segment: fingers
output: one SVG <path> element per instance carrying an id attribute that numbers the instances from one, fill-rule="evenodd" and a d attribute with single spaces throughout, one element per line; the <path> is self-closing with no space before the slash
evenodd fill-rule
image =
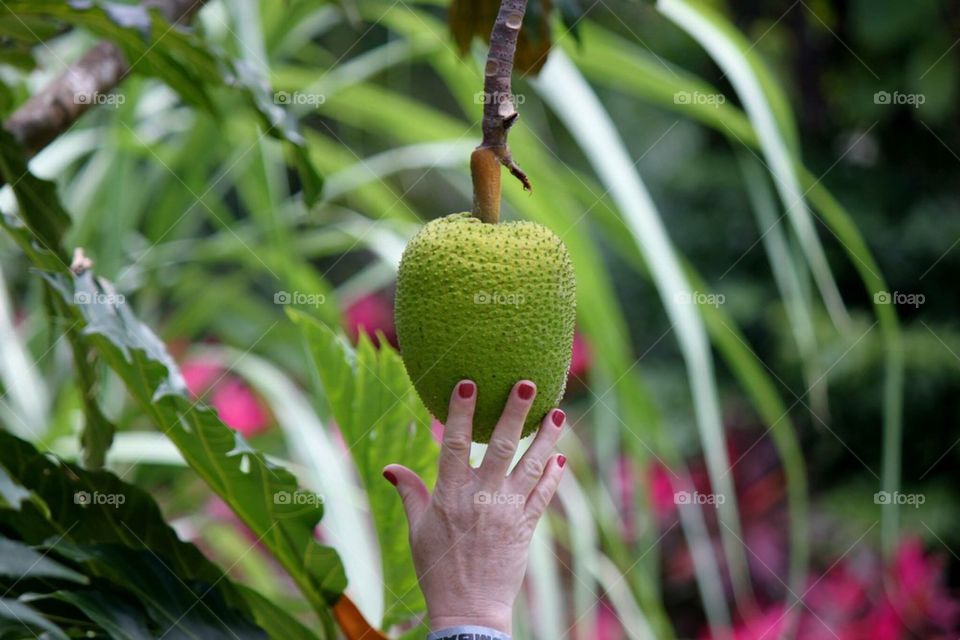
<path id="1" fill-rule="evenodd" d="M 510 474 L 508 481 L 515 492 L 526 496 L 531 492 L 543 475 L 545 470 L 548 459 L 563 429 L 565 422 L 565 413 L 559 409 L 554 409 L 545 416 L 534 441 Z"/>
<path id="2" fill-rule="evenodd" d="M 408 522 L 411 527 L 419 519 L 429 503 L 430 496 L 429 492 L 421 478 L 413 471 L 401 465 L 392 464 L 385 467 L 383 472 L 384 478 L 393 484 L 396 488 L 402 501 Z"/>
<path id="3" fill-rule="evenodd" d="M 472 476 L 472 470 L 469 464 L 469 457 L 472 439 L 472 424 L 477 393 L 475 384 L 467 379 L 456 384 L 451 396 L 438 465 L 438 484 L 458 484 Z"/>
<path id="4" fill-rule="evenodd" d="M 566 463 L 566 457 L 558 453 L 549 460 L 546 470 L 533 490 L 527 498 L 525 505 L 525 515 L 536 521 L 541 517 L 554 496 L 556 492 L 563 474 L 563 469 Z"/>
<path id="5" fill-rule="evenodd" d="M 516 451 L 525 420 L 536 394 L 536 387 L 533 382 L 524 380 L 517 383 L 512 389 L 500 418 L 494 430 L 479 470 L 481 482 L 493 486 L 500 486 Z"/>

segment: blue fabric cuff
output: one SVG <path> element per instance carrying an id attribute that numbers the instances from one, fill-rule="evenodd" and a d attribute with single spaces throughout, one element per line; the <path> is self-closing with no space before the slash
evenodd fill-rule
<path id="1" fill-rule="evenodd" d="M 427 636 L 427 640 L 511 640 L 511 636 L 496 630 L 486 627 L 467 625 L 461 626 L 451 627 L 432 632 Z"/>

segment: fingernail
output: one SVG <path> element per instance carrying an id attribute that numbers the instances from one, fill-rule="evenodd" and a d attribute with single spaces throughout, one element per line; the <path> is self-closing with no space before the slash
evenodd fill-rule
<path id="1" fill-rule="evenodd" d="M 475 386 L 473 382 L 468 381 L 464 381 L 459 384 L 458 393 L 459 397 L 463 399 L 467 399 L 473 396 L 475 390 Z"/>
<path id="2" fill-rule="evenodd" d="M 566 417 L 564 411 L 559 409 L 555 409 L 552 414 L 551 419 L 554 425 L 558 428 L 562 426 Z"/>
<path id="3" fill-rule="evenodd" d="M 389 470 L 384 470 L 383 477 L 393 485 L 396 486 L 397 484 L 397 479 L 394 473 Z"/>
<path id="4" fill-rule="evenodd" d="M 557 463 L 560 468 L 564 468 L 566 461 L 566 457 L 563 455 L 558 455 L 557 459 Z"/>
<path id="5" fill-rule="evenodd" d="M 535 390 L 534 386 L 530 383 L 524 382 L 519 385 L 517 393 L 520 399 L 524 400 L 528 400 L 532 398 L 534 394 Z"/>

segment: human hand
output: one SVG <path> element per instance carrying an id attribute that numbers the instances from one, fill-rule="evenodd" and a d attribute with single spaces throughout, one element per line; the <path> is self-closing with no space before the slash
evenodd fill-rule
<path id="1" fill-rule="evenodd" d="M 476 384 L 466 380 L 459 382 L 452 395 L 442 443 L 436 486 L 432 496 L 418 475 L 402 465 L 387 465 L 383 476 L 397 487 L 406 514 L 415 569 L 426 601 L 433 631 L 460 625 L 476 625 L 511 633 L 512 609 L 526 570 L 529 544 L 535 527 L 558 488 L 566 458 L 551 453 L 565 423 L 565 412 L 554 408 L 544 419 L 535 439 L 508 477 L 507 472 L 516 451 L 522 428 L 537 389 L 532 381 L 519 381 L 513 388 L 491 438 L 482 464 L 474 469 L 469 463 Z"/>

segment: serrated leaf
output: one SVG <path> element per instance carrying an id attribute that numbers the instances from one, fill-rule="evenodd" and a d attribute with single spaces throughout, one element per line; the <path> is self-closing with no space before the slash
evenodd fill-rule
<path id="1" fill-rule="evenodd" d="M 308 344 L 326 396 L 367 494 L 381 550 L 385 588 L 385 612 L 383 629 L 426 610 L 418 585 L 405 535 L 398 535 L 397 524 L 405 521 L 403 510 L 394 489 L 382 479 L 382 468 L 391 463 L 401 463 L 418 473 L 430 487 L 434 483 L 439 449 L 430 432 L 430 419 L 411 384 L 399 355 L 382 339 L 378 350 L 364 334 L 354 351 L 342 336 L 308 315 L 295 310 L 288 313 L 300 327 Z"/>
<path id="2" fill-rule="evenodd" d="M 277 496 L 298 491 L 296 479 L 286 470 L 267 461 L 261 453 L 251 448 L 242 436 L 222 423 L 212 409 L 190 400 L 184 381 L 162 342 L 138 320 L 105 280 L 95 279 L 89 272 L 79 277 L 45 273 L 44 278 L 60 296 L 66 313 L 80 322 L 86 340 L 124 381 L 139 406 L 175 444 L 189 464 L 238 515 L 274 554 L 316 606 L 335 601 L 346 585 L 343 569 L 334 550 L 315 543 L 312 530 L 323 513 L 320 504 L 296 505 L 280 501 Z M 74 304 L 77 299 L 86 300 L 85 304 Z"/>
<path id="3" fill-rule="evenodd" d="M 254 532 L 288 572 L 323 620 L 330 622 L 329 605 L 338 599 L 347 582 L 337 552 L 316 542 L 313 531 L 323 512 L 319 504 L 300 505 L 281 502 L 278 496 L 297 493 L 297 481 L 288 471 L 267 461 L 261 453 L 251 448 L 243 437 L 222 423 L 212 409 L 191 401 L 180 372 L 157 336 L 138 320 L 109 282 L 95 278 L 89 271 L 76 277 L 61 261 L 52 260 L 37 246 L 29 228 L 3 217 L 3 223 L 38 268 L 53 293 L 58 313 L 81 334 L 86 349 L 94 351 L 115 370 L 140 408 L 176 445 L 187 462 Z M 40 200 L 15 190 L 24 220 L 33 221 L 43 213 L 37 207 L 57 200 L 52 184 L 43 183 Z"/>

